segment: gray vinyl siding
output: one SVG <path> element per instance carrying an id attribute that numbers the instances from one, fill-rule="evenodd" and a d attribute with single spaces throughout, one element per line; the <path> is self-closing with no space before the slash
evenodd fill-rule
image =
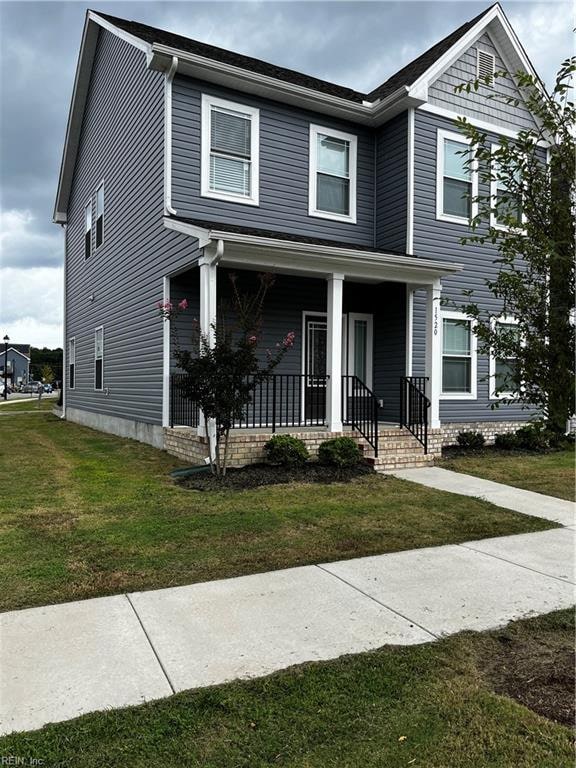
<path id="1" fill-rule="evenodd" d="M 451 120 L 417 110 L 415 114 L 414 252 L 420 256 L 463 264 L 462 272 L 442 279 L 442 296 L 460 306 L 467 301 L 473 300 L 486 310 L 498 312 L 501 307 L 486 287 L 486 280 L 496 276 L 499 267 L 494 262 L 498 255 L 497 248 L 489 243 L 483 246 L 472 244 L 462 245 L 460 239 L 471 232 L 468 226 L 436 220 L 436 173 L 437 129 L 455 130 Z M 488 374 L 489 362 L 487 356 L 478 354 L 477 371 L 477 400 L 440 400 L 440 416 L 442 421 L 470 421 L 527 418 L 527 412 L 516 405 L 502 405 L 494 411 L 490 406 Z M 421 376 L 424 372 L 425 338 L 425 293 L 416 291 L 414 304 L 413 374 Z M 471 299 L 464 297 L 463 290 L 473 290 Z M 481 186 L 479 192 L 484 195 L 488 190 Z"/>
<path id="2" fill-rule="evenodd" d="M 67 407 L 154 424 L 161 424 L 162 393 L 163 329 L 155 303 L 162 299 L 163 275 L 189 264 L 197 256 L 192 239 L 164 229 L 163 221 L 163 75 L 146 69 L 145 54 L 106 31 L 101 30 L 95 58 L 69 207 L 66 234 L 66 345 L 71 337 L 76 337 L 75 388 L 66 392 Z M 84 257 L 84 208 L 89 199 L 95 202 L 96 189 L 103 179 L 105 186 L 104 243 L 95 250 L 95 213 L 93 207 L 92 254 L 87 261 Z M 99 325 L 104 325 L 103 391 L 94 391 L 94 330 Z"/>
<path id="3" fill-rule="evenodd" d="M 390 421 L 398 421 L 399 380 L 405 373 L 406 308 L 405 304 L 406 286 L 400 283 L 383 283 L 376 286 L 344 281 L 343 311 L 346 315 L 351 312 L 374 314 L 373 373 L 373 389 L 376 396 L 385 402 L 379 418 Z M 295 332 L 295 345 L 287 352 L 274 372 L 280 374 L 303 374 L 302 362 L 304 313 L 325 315 L 327 303 L 327 283 L 321 279 L 276 275 L 274 284 L 268 294 L 264 305 L 261 340 L 259 344 L 262 362 L 266 361 L 266 350 L 274 350 L 290 330 Z M 171 298 L 174 302 L 186 297 L 190 307 L 175 320 L 175 331 L 181 348 L 189 348 L 192 321 L 197 315 L 199 304 L 199 270 L 195 269 L 178 276 L 171 283 Z M 218 306 L 231 307 L 231 296 L 229 270 L 218 269 Z M 253 292 L 257 284 L 256 272 L 234 270 L 238 277 L 238 286 L 242 292 Z M 343 339 L 344 353 L 346 359 L 347 333 Z"/>
<path id="4" fill-rule="evenodd" d="M 402 252 L 406 251 L 407 211 L 408 123 L 407 112 L 404 112 L 391 120 L 376 131 L 376 214 L 375 247 Z"/>
<path id="5" fill-rule="evenodd" d="M 214 85 L 177 75 L 173 85 L 173 206 L 181 216 L 330 239 L 345 242 L 372 245 L 374 236 L 374 138 L 368 129 L 249 95 L 223 89 Z M 201 97 L 205 93 L 260 109 L 260 164 L 259 207 L 200 196 L 201 121 Z M 308 216 L 309 184 L 309 143 L 310 123 L 350 133 L 358 137 L 357 198 L 357 224 L 352 224 Z"/>
<path id="6" fill-rule="evenodd" d="M 494 95 L 501 97 L 519 97 L 519 90 L 511 77 L 496 78 L 493 87 L 481 86 L 477 92 L 473 90 L 469 93 L 454 93 L 454 87 L 475 80 L 477 76 L 477 49 L 483 50 L 495 56 L 495 66 L 497 71 L 509 71 L 493 43 L 488 33 L 484 33 L 464 54 L 431 85 L 429 91 L 429 103 L 474 118 L 490 122 L 511 130 L 525 129 L 534 127 L 534 121 L 529 111 L 521 104 L 517 106 L 505 103 L 499 98 L 488 98 Z"/>

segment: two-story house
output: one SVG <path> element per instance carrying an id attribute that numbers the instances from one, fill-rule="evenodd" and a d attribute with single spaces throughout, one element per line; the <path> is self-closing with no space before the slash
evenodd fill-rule
<path id="1" fill-rule="evenodd" d="M 367 94 L 155 28 L 92 11 L 87 14 L 72 99 L 54 215 L 55 222 L 65 225 L 65 418 L 144 441 L 194 459 L 206 454 L 202 420 L 179 390 L 169 325 L 159 317 L 156 302 L 188 300 L 190 309 L 176 320 L 183 335 L 194 317 L 208 334 L 220 299 L 229 294 L 231 269 L 248 285 L 260 271 L 277 275 L 264 312 L 264 347 L 294 330 L 296 342 L 272 377 L 259 387 L 238 428 L 236 462 L 258 457 L 265 436 L 278 428 L 303 435 L 314 445 L 322 436 L 350 431 L 379 451 L 381 467 L 406 464 L 427 459 L 464 429 L 479 429 L 489 437 L 526 419 L 525 411 L 512 403 L 495 410 L 489 407 L 499 395 L 495 380 L 509 362 L 478 354 L 470 320 L 441 303 L 442 296 L 460 302 L 463 289 L 473 289 L 477 301 L 492 306 L 484 280 L 495 273 L 495 247 L 460 244 L 473 214 L 470 198 L 479 187 L 477 173 L 465 167 L 466 142 L 454 123 L 460 114 L 487 131 L 494 143 L 534 124 L 528 109 L 488 98 L 494 92 L 521 97 L 513 78 L 499 78 L 476 92 L 456 94 L 455 85 L 498 70 L 533 72 L 532 66 L 498 3 L 464 25 Z"/>
<path id="2" fill-rule="evenodd" d="M 5 348 L 0 348 L 0 384 L 7 383 L 8 387 L 14 388 L 27 383 L 29 381 L 30 359 L 30 345 L 26 344 L 10 344 Z"/>

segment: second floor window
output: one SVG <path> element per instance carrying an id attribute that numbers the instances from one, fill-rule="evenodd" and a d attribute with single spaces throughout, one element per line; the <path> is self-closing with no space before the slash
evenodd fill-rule
<path id="1" fill-rule="evenodd" d="M 437 181 L 437 218 L 455 222 L 467 224 L 477 211 L 477 204 L 472 201 L 477 194 L 477 173 L 472 167 L 469 144 L 459 134 L 438 130 Z"/>
<path id="2" fill-rule="evenodd" d="M 357 137 L 352 135 L 333 130 L 311 125 L 310 130 L 310 168 L 309 211 L 310 215 L 356 223 L 356 183 Z"/>
<path id="3" fill-rule="evenodd" d="M 91 254 L 92 230 L 92 202 L 90 201 L 85 207 L 85 215 L 84 219 L 85 223 L 85 233 L 84 246 L 85 258 L 89 258 Z"/>
<path id="4" fill-rule="evenodd" d="M 68 352 L 68 385 L 70 389 L 75 389 L 75 338 L 69 339 Z"/>
<path id="5" fill-rule="evenodd" d="M 104 185 L 103 183 L 97 188 L 96 199 L 96 248 L 103 244 L 104 228 Z"/>
<path id="6" fill-rule="evenodd" d="M 517 171 L 512 174 L 502 170 L 498 158 L 499 145 L 492 145 L 492 151 L 491 212 L 491 226 L 501 229 L 506 229 L 510 226 L 514 227 L 522 225 L 522 196 L 520 192 L 520 176 Z"/>
<path id="7" fill-rule="evenodd" d="M 259 167 L 259 110 L 254 108 L 204 95 L 202 102 L 202 147 L 201 170 L 201 195 L 241 203 L 258 205 Z"/>
<path id="8" fill-rule="evenodd" d="M 103 326 L 95 329 L 95 381 L 94 388 L 97 390 L 103 390 Z"/>

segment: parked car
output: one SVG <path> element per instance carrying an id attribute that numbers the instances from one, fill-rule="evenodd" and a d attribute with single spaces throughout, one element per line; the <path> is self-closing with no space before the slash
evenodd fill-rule
<path id="1" fill-rule="evenodd" d="M 30 381 L 22 387 L 22 393 L 38 393 L 38 389 L 42 387 L 42 383 L 37 381 Z"/>
<path id="2" fill-rule="evenodd" d="M 45 393 L 49 394 L 53 392 L 53 388 L 51 384 L 47 383 L 43 385 L 44 393 Z"/>
<path id="3" fill-rule="evenodd" d="M 2 396 L 4 395 L 5 387 L 4 383 L 0 383 L 0 395 Z M 8 394 L 12 394 L 12 389 L 10 385 L 9 384 L 6 388 Z"/>

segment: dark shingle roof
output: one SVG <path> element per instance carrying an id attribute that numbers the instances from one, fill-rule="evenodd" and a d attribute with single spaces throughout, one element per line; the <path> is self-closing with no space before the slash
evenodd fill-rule
<path id="1" fill-rule="evenodd" d="M 98 15 L 118 27 L 150 44 L 157 43 L 198 55 L 283 81 L 295 84 L 357 103 L 364 101 L 373 101 L 384 98 L 402 86 L 409 86 L 413 83 L 481 19 L 496 3 L 463 25 L 390 77 L 382 84 L 367 94 L 261 60 L 211 45 L 134 21 L 130 21 L 96 11 Z"/>
<path id="2" fill-rule="evenodd" d="M 13 349 L 30 358 L 30 344 L 14 344 L 9 341 L 8 346 L 9 349 Z M 1 353 L 1 347 L 0 350 Z"/>
<path id="3" fill-rule="evenodd" d="M 395 251 L 385 248 L 378 248 L 362 244 L 344 242 L 278 231 L 269 230 L 226 223 L 194 219 L 178 216 L 172 216 L 168 218 L 208 230 L 213 230 L 236 234 L 243 234 L 257 237 L 268 238 L 291 242 L 323 246 L 339 249 L 350 249 L 381 254 L 383 253 L 402 256 L 409 256 L 404 252 Z"/>

